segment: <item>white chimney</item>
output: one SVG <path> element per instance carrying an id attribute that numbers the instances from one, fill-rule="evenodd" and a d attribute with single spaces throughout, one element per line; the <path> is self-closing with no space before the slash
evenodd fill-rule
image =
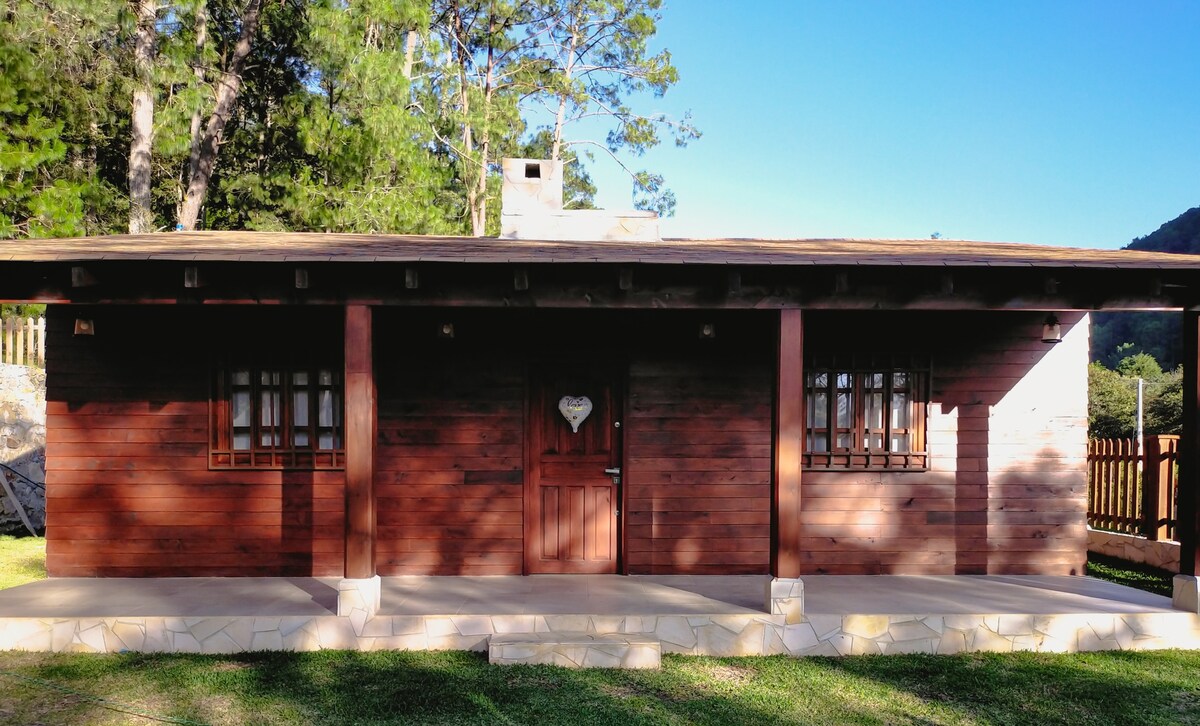
<path id="1" fill-rule="evenodd" d="M 661 241 L 657 213 L 647 211 L 563 210 L 563 161 L 523 159 L 502 159 L 503 182 L 502 190 L 501 237 L 507 239 L 582 241 Z"/>

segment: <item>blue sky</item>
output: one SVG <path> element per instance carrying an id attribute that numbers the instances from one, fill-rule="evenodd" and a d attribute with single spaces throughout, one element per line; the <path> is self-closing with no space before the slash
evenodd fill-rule
<path id="1" fill-rule="evenodd" d="M 947 238 L 1112 248 L 1122 246 L 1200 202 L 1200 3 L 1195 0 L 1078 0 L 930 1 L 668 0 L 657 41 L 671 51 L 682 80 L 662 99 L 640 99 L 636 108 L 680 114 L 690 108 L 705 137 L 682 150 L 668 144 L 632 162 L 663 173 L 679 198 L 676 217 L 663 223 L 666 236 L 843 237 L 925 238 L 936 232 Z M 616 166 L 599 157 L 590 167 L 601 188 L 600 207 L 629 208 L 629 185 Z"/>

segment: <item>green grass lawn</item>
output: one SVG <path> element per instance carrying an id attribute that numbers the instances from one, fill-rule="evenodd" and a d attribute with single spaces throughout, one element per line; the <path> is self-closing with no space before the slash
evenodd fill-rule
<path id="1" fill-rule="evenodd" d="M 7 535 L 0 535 L 0 589 L 11 587 L 46 578 L 45 559 L 45 539 L 41 537 L 15 537 Z"/>
<path id="2" fill-rule="evenodd" d="M 1063 655 L 1014 654 L 996 655 L 855 657 L 834 659 L 667 657 L 662 671 L 570 670 L 544 666 L 490 667 L 478 654 L 403 652 L 357 653 L 331 651 L 305 654 L 246 654 L 234 656 L 64 655 L 0 653 L 0 723 L 89 724 L 143 723 L 140 713 L 204 723 L 311 724 L 710 724 L 1200 724 L 1200 653 L 1178 652 Z"/>
<path id="3" fill-rule="evenodd" d="M 1124 586 L 1136 588 L 1168 597 L 1172 596 L 1172 582 L 1174 574 L 1168 571 L 1141 564 L 1088 552 L 1088 559 L 1086 571 L 1087 575 L 1119 584 Z"/>
<path id="4" fill-rule="evenodd" d="M 1200 724 L 1200 652 L 1165 651 L 1156 653 L 1024 654 L 858 657 L 831 659 L 666 657 L 662 672 L 572 671 L 551 667 L 491 667 L 480 655 L 463 653 L 383 652 L 259 653 L 224 656 L 119 654 L 100 655 L 0 652 L 0 723 L 105 724 L 180 722 L 224 724 L 405 724 L 756 724 L 779 723 L 846 724 Z M 44 578 L 44 539 L 0 537 L 0 588 Z M 1089 575 L 1169 595 L 1170 574 L 1095 556 L 1088 566 Z"/>

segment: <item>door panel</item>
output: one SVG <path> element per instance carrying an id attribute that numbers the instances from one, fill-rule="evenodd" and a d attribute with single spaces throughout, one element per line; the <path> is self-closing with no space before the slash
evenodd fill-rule
<path id="1" fill-rule="evenodd" d="M 564 362 L 533 367 L 530 380 L 529 453 L 526 487 L 526 573 L 617 573 L 617 512 L 619 500 L 619 479 L 604 470 L 620 466 L 620 378 L 614 365 Z M 592 402 L 592 410 L 575 431 L 559 410 L 560 398 L 585 396 Z"/>

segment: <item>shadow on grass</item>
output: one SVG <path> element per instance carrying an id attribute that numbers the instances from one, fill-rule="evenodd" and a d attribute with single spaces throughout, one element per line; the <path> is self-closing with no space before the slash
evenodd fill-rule
<path id="1" fill-rule="evenodd" d="M 1172 596 L 1172 584 L 1174 573 L 1147 565 L 1089 552 L 1086 571 L 1087 575 L 1125 586 L 1139 589 L 1168 597 Z"/>
<path id="2" fill-rule="evenodd" d="M 666 657 L 663 671 L 571 670 L 545 666 L 489 667 L 480 654 L 404 652 L 360 653 L 329 651 L 303 654 L 256 653 L 227 656 L 152 655 L 86 656 L 30 656 L 25 668 L 8 668 L 0 655 L 0 670 L 14 670 L 175 717 L 214 723 L 528 724 L 533 723 L 598 724 L 939 723 L 1200 724 L 1200 654 L 1183 652 L 1141 653 L 1100 653 L 1071 656 L 1033 654 L 863 657 L 832 659 Z M 62 723 L 78 722 L 80 711 L 62 712 Z"/>
<path id="3" fill-rule="evenodd" d="M 831 659 L 813 659 L 814 663 L 836 674 L 860 678 L 954 710 L 970 722 L 1005 724 L 1153 724 L 1200 724 L 1200 653 L 1187 651 L 1133 652 L 1109 652 L 1065 655 L 1025 653 L 1007 654 L 973 654 L 950 657 L 925 655 Z M 882 718 L 887 722 L 904 721 L 893 714 Z"/>

